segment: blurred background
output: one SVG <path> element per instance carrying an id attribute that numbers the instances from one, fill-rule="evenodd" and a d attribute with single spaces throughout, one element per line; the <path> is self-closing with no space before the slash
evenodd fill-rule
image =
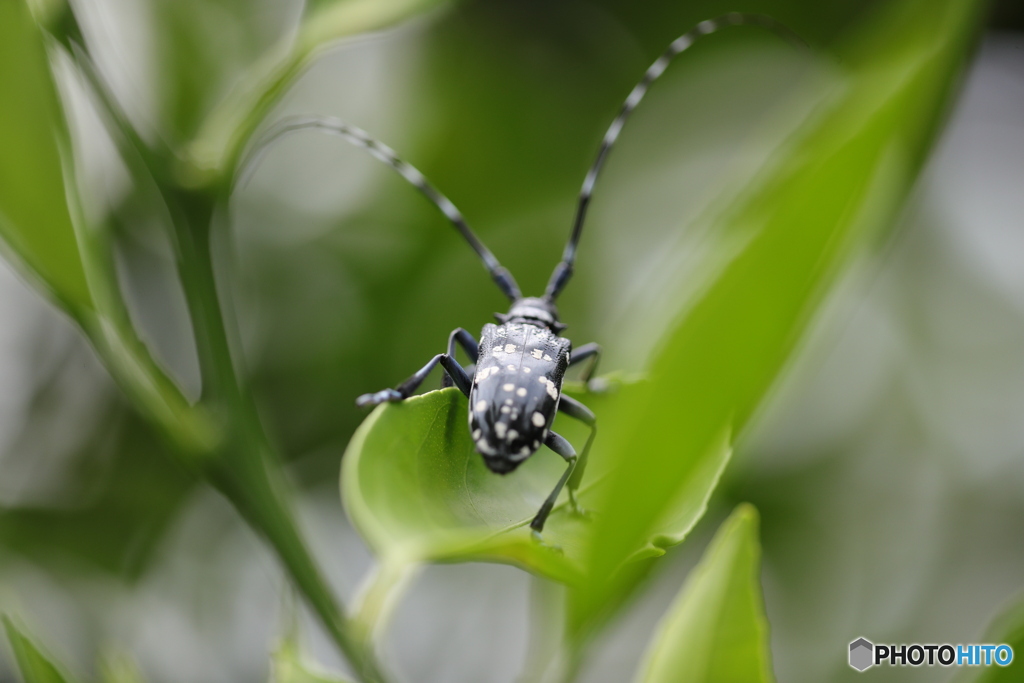
<path id="1" fill-rule="evenodd" d="M 777 679 L 794 683 L 852 680 L 845 648 L 858 635 L 877 642 L 979 642 L 992 616 L 1024 585 L 1024 10 L 1010 2 L 995 6 L 946 130 L 896 227 L 861 252 L 830 298 L 753 429 L 746 436 L 707 517 L 687 543 L 671 552 L 630 615 L 597 643 L 581 681 L 628 681 L 657 618 L 725 514 L 740 500 L 752 501 L 763 515 L 764 582 Z M 602 370 L 642 370 L 666 309 L 658 294 L 698 265 L 701 240 L 688 226 L 729 188 L 742 185 L 815 104 L 815 85 L 829 77 L 828 47 L 879 2 L 784 0 L 745 3 L 481 0 L 442 7 L 398 28 L 339 44 L 314 64 L 271 118 L 288 113 L 333 114 L 387 142 L 452 199 L 529 294 L 540 293 L 568 233 L 576 194 L 602 134 L 628 91 L 665 45 L 697 21 L 735 9 L 770 12 L 822 50 L 805 54 L 753 28 L 736 29 L 701 43 L 661 79 L 627 126 L 597 188 L 575 278 L 559 303 L 573 341 L 603 344 Z M 291 600 L 276 561 L 222 499 L 175 464 L 154 432 L 132 412 L 76 328 L 5 266 L 0 269 L 0 606 L 17 611 L 74 671 L 91 673 L 96 652 L 129 656 L 152 682 L 262 681 Z M 221 282 L 234 304 L 239 348 L 266 424 L 298 486 L 304 526 L 339 592 L 348 598 L 373 560 L 344 517 L 336 489 L 341 454 L 361 418 L 353 397 L 397 383 L 442 347 L 451 328 L 476 329 L 506 305 L 470 251 L 432 206 L 383 165 L 339 140 L 304 132 L 278 142 L 231 201 L 229 238 L 218 241 Z M 98 60 L 143 136 L 176 144 L 188 139 L 245 68 L 294 32 L 300 4 L 273 0 L 105 0 L 82 4 L 85 33 Z M 400 607 L 384 646 L 404 681 L 518 681 L 528 642 L 530 576 L 505 566 L 459 565 L 428 568 Z M 90 215 L 113 217 L 118 227 L 118 268 L 136 324 L 160 361 L 192 397 L 200 390 L 190 325 L 163 225 L 151 218 L 73 78 L 65 71 Z M 951 680 L 952 671 L 873 670 L 876 680 Z M 309 618 L 308 645 L 325 666 L 341 666 Z M 0 651 L 0 681 L 15 681 L 7 651 Z"/>

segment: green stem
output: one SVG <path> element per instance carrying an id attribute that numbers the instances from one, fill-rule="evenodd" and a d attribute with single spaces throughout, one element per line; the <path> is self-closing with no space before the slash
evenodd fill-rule
<path id="1" fill-rule="evenodd" d="M 369 648 L 376 641 L 387 626 L 390 617 L 401 598 L 421 569 L 421 565 L 416 563 L 392 562 L 385 560 L 372 569 L 363 580 L 353 606 L 350 624 L 352 634 Z"/>
<path id="2" fill-rule="evenodd" d="M 192 426 L 197 434 L 180 452 L 189 464 L 198 467 L 212 484 L 228 498 L 249 524 L 263 535 L 279 557 L 285 569 L 362 681 L 386 683 L 387 679 L 370 648 L 353 636 L 342 605 L 334 596 L 303 539 L 290 504 L 290 494 L 278 458 L 265 435 L 255 405 L 236 375 L 224 315 L 218 296 L 211 249 L 211 233 L 218 196 L 215 191 L 179 189 L 162 164 L 166 150 L 152 151 L 144 144 L 83 47 L 80 30 L 72 12 L 64 17 L 59 41 L 74 52 L 108 119 L 120 149 L 140 181 L 154 184 L 170 214 L 180 276 L 194 332 L 203 385 L 203 397 L 195 410 L 165 409 L 146 411 L 166 431 L 176 434 L 174 419 L 189 416 L 194 412 L 209 419 Z M 109 311 L 117 329 L 109 330 L 103 324 L 83 326 L 101 350 L 101 354 L 116 375 L 122 378 L 136 397 L 147 397 L 156 390 L 137 378 L 145 373 L 125 366 L 124 358 L 136 359 L 142 370 L 150 370 L 144 346 L 134 340 L 126 317 L 122 320 L 112 292 Z M 277 92 L 262 104 L 267 108 L 284 87 L 282 79 Z M 161 397 L 178 395 L 165 387 Z M 218 432 L 217 439 L 198 428 Z M 198 447 L 203 451 L 200 458 L 193 451 Z"/>
<path id="3" fill-rule="evenodd" d="M 218 296 L 211 249 L 211 231 L 215 201 L 212 196 L 198 192 L 178 191 L 167 196 L 175 228 L 179 272 L 192 322 L 203 381 L 202 401 L 223 424 L 226 434 L 223 448 L 209 463 L 206 473 L 211 483 L 229 499 L 251 526 L 258 530 L 273 548 L 299 591 L 303 594 L 359 677 L 363 680 L 382 683 L 387 680 L 370 649 L 352 635 L 341 604 L 332 593 L 301 535 L 290 505 L 290 496 L 278 459 L 263 431 L 255 406 L 236 373 L 223 312 Z"/>

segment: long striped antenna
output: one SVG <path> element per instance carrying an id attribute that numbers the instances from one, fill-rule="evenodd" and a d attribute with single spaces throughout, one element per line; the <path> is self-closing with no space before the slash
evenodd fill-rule
<path id="1" fill-rule="evenodd" d="M 286 117 L 272 126 L 253 147 L 242 164 L 243 171 L 239 174 L 236 186 L 245 185 L 259 160 L 267 150 L 269 145 L 280 137 L 299 131 L 309 129 L 318 130 L 336 135 L 356 146 L 366 150 L 374 157 L 387 164 L 424 195 L 442 212 L 478 255 L 492 278 L 501 290 L 513 302 L 521 297 L 520 289 L 510 272 L 500 264 L 491 251 L 486 247 L 469 227 L 462 214 L 449 199 L 428 182 L 423 174 L 413 166 L 400 159 L 390 147 L 372 138 L 364 131 L 333 117 L 312 115 Z"/>
<path id="2" fill-rule="evenodd" d="M 598 176 L 627 119 L 643 98 L 651 85 L 666 69 L 672 59 L 690 47 L 700 38 L 731 26 L 750 25 L 764 27 L 798 46 L 806 47 L 806 43 L 786 26 L 766 15 L 739 13 L 735 12 L 701 22 L 671 43 L 658 59 L 648 68 L 643 77 L 632 90 L 605 134 L 597 155 L 586 176 L 581 189 L 571 234 L 560 262 L 556 267 L 546 288 L 545 298 L 554 301 L 572 276 L 577 247 L 595 184 Z"/>

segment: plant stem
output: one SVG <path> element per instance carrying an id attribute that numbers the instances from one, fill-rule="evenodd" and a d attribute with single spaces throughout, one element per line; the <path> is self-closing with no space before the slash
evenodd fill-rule
<path id="1" fill-rule="evenodd" d="M 264 433 L 255 406 L 236 373 L 223 312 L 217 292 L 210 238 L 215 202 L 210 194 L 180 190 L 169 194 L 168 201 L 174 222 L 179 271 L 193 326 L 203 382 L 202 401 L 222 424 L 225 434 L 222 447 L 206 468 L 205 473 L 212 484 L 228 498 L 252 527 L 261 533 L 275 551 L 298 590 L 302 593 L 358 676 L 365 681 L 383 683 L 387 680 L 371 649 L 352 634 L 340 601 L 334 596 L 302 537 L 289 501 L 288 488 L 277 456 Z"/>
<path id="2" fill-rule="evenodd" d="M 170 213 L 179 273 L 191 319 L 203 384 L 202 404 L 220 432 L 215 440 L 209 436 L 189 440 L 180 454 L 188 465 L 198 466 L 207 479 L 233 504 L 245 520 L 269 542 L 298 590 L 302 593 L 358 677 L 370 683 L 386 683 L 388 679 L 374 656 L 372 645 L 353 636 L 341 602 L 334 596 L 303 539 L 290 504 L 290 493 L 278 457 L 264 432 L 254 403 L 239 379 L 231 353 L 224 313 L 218 297 L 211 245 L 212 229 L 219 195 L 215 189 L 185 189 L 178 186 L 165 165 L 167 150 L 151 151 L 140 138 L 88 54 L 74 12 L 67 10 L 54 37 L 73 53 L 106 114 L 121 152 L 141 182 L 153 182 Z M 84 325 L 116 376 L 132 376 L 112 361 L 123 351 L 132 349 L 143 362 L 149 358 L 136 339 L 121 339 L 126 329 L 112 335 Z M 175 436 L 175 428 L 166 421 L 187 414 L 179 405 L 177 411 L 147 411 L 148 416 L 161 415 L 156 425 Z M 268 95 L 264 110 L 284 90 L 283 79 L 276 92 Z M 210 452 L 196 458 L 195 445 L 208 447 Z"/>

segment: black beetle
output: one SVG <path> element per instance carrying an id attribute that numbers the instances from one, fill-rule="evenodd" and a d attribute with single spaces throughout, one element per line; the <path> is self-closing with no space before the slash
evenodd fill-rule
<path id="1" fill-rule="evenodd" d="M 356 405 L 367 406 L 409 398 L 438 363 L 445 371 L 443 386 L 457 386 L 469 399 L 469 427 L 475 446 L 489 469 L 502 475 L 513 471 L 544 444 L 568 461 L 567 469 L 530 524 L 535 534 L 540 532 L 560 492 L 566 484 L 573 509 L 579 511 L 575 497 L 597 429 L 594 414 L 580 402 L 562 394 L 562 383 L 567 367 L 591 359 L 581 378 L 589 384 L 600 354 L 598 344 L 586 344 L 573 351 L 571 341 L 559 335 L 565 326 L 560 322 L 555 301 L 573 273 L 576 251 L 595 181 L 628 116 L 640 102 L 652 82 L 664 72 L 672 58 L 691 46 L 699 38 L 731 25 L 754 25 L 767 28 L 793 42 L 802 43 L 787 27 L 764 15 L 732 13 L 700 23 L 671 43 L 632 90 L 604 136 L 597 155 L 582 185 L 570 238 L 542 297 L 523 297 L 513 277 L 472 232 L 458 209 L 412 166 L 398 158 L 394 151 L 358 129 L 330 116 L 289 117 L 276 124 L 256 147 L 256 154 L 277 137 L 298 130 L 313 128 L 336 134 L 383 160 L 430 199 L 446 216 L 477 253 L 495 282 L 512 303 L 508 314 L 496 314 L 499 324 L 485 324 L 479 343 L 461 327 L 450 334 L 446 353 L 439 354 L 399 386 L 360 396 Z M 578 460 L 572 444 L 550 429 L 556 410 L 585 422 L 592 430 Z M 457 343 L 473 362 L 469 373 L 454 358 Z"/>

